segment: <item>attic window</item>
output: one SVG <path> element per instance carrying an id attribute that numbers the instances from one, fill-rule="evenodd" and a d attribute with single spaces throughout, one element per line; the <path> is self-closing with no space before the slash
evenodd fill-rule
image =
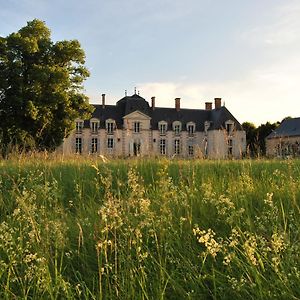
<path id="1" fill-rule="evenodd" d="M 225 122 L 225 126 L 227 134 L 230 135 L 233 133 L 234 126 L 234 122 L 230 120 L 229 120 Z"/>
<path id="2" fill-rule="evenodd" d="M 76 123 L 76 133 L 82 133 L 84 122 L 81 120 L 77 120 Z"/>
<path id="3" fill-rule="evenodd" d="M 187 123 L 187 128 L 188 136 L 194 136 L 195 130 L 195 123 L 191 122 Z"/>
<path id="4" fill-rule="evenodd" d="M 182 127 L 181 123 L 180 121 L 177 121 L 173 122 L 173 130 L 175 134 L 176 135 L 180 135 L 180 134 Z"/>
<path id="5" fill-rule="evenodd" d="M 107 134 L 113 134 L 115 129 L 115 121 L 111 119 L 107 119 L 109 120 L 106 120 L 106 128 Z"/>
<path id="6" fill-rule="evenodd" d="M 165 135 L 167 131 L 167 123 L 165 121 L 161 121 L 158 123 L 158 127 L 159 129 L 160 135 Z"/>
<path id="7" fill-rule="evenodd" d="M 100 124 L 99 120 L 95 119 L 93 119 L 90 121 L 90 125 L 92 133 L 96 133 L 98 132 L 99 124 Z"/>

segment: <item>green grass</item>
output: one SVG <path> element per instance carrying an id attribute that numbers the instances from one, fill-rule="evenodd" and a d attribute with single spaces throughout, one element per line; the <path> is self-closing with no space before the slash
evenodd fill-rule
<path id="1" fill-rule="evenodd" d="M 91 158 L 24 157 L 0 161 L 0 299 L 224 299 L 300 299 L 300 210 L 300 161 L 269 161 L 265 160 L 215 161 L 119 160 L 104 162 Z"/>

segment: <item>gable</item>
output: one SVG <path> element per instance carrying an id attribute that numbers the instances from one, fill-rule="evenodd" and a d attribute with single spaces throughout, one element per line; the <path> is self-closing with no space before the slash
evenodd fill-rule
<path id="1" fill-rule="evenodd" d="M 138 111 L 135 111 L 124 116 L 123 119 L 128 119 L 145 120 L 151 120 L 151 118 L 145 114 L 137 110 Z"/>

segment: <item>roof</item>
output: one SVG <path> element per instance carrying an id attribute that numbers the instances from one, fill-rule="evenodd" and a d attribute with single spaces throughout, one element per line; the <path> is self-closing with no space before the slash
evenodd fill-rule
<path id="1" fill-rule="evenodd" d="M 268 137 L 267 135 L 267 139 L 285 137 L 300 136 L 300 118 L 291 118 L 287 119 L 284 119 L 278 128 L 276 128 Z"/>
<path id="2" fill-rule="evenodd" d="M 157 107 L 153 110 L 145 99 L 135 93 L 134 95 L 125 97 L 121 99 L 114 105 L 94 105 L 95 109 L 91 117 L 100 119 L 100 127 L 104 128 L 106 124 L 102 120 L 113 119 L 116 121 L 117 128 L 123 128 L 123 117 L 135 111 L 140 111 L 151 118 L 151 129 L 158 130 L 158 121 L 166 121 L 168 125 L 168 130 L 172 130 L 172 123 L 175 121 L 180 121 L 184 129 L 188 122 L 194 122 L 196 125 L 196 131 L 204 131 L 204 125 L 205 121 L 210 121 L 211 123 L 209 130 L 225 129 L 225 123 L 228 119 L 234 121 L 237 130 L 243 130 L 240 124 L 233 116 L 224 105 L 223 107 L 211 110 L 197 109 L 188 109 L 182 108 L 178 111 L 174 108 Z M 86 128 L 90 126 L 89 120 L 86 120 L 84 124 Z"/>

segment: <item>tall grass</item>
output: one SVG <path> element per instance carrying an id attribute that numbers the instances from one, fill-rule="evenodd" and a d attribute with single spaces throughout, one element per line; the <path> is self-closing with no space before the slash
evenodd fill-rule
<path id="1" fill-rule="evenodd" d="M 0 299 L 245 299 L 300 299 L 299 233 L 300 223 L 300 161 L 214 161 L 120 160 L 103 163 L 95 159 L 45 157 L 20 157 L 0 162 Z"/>

